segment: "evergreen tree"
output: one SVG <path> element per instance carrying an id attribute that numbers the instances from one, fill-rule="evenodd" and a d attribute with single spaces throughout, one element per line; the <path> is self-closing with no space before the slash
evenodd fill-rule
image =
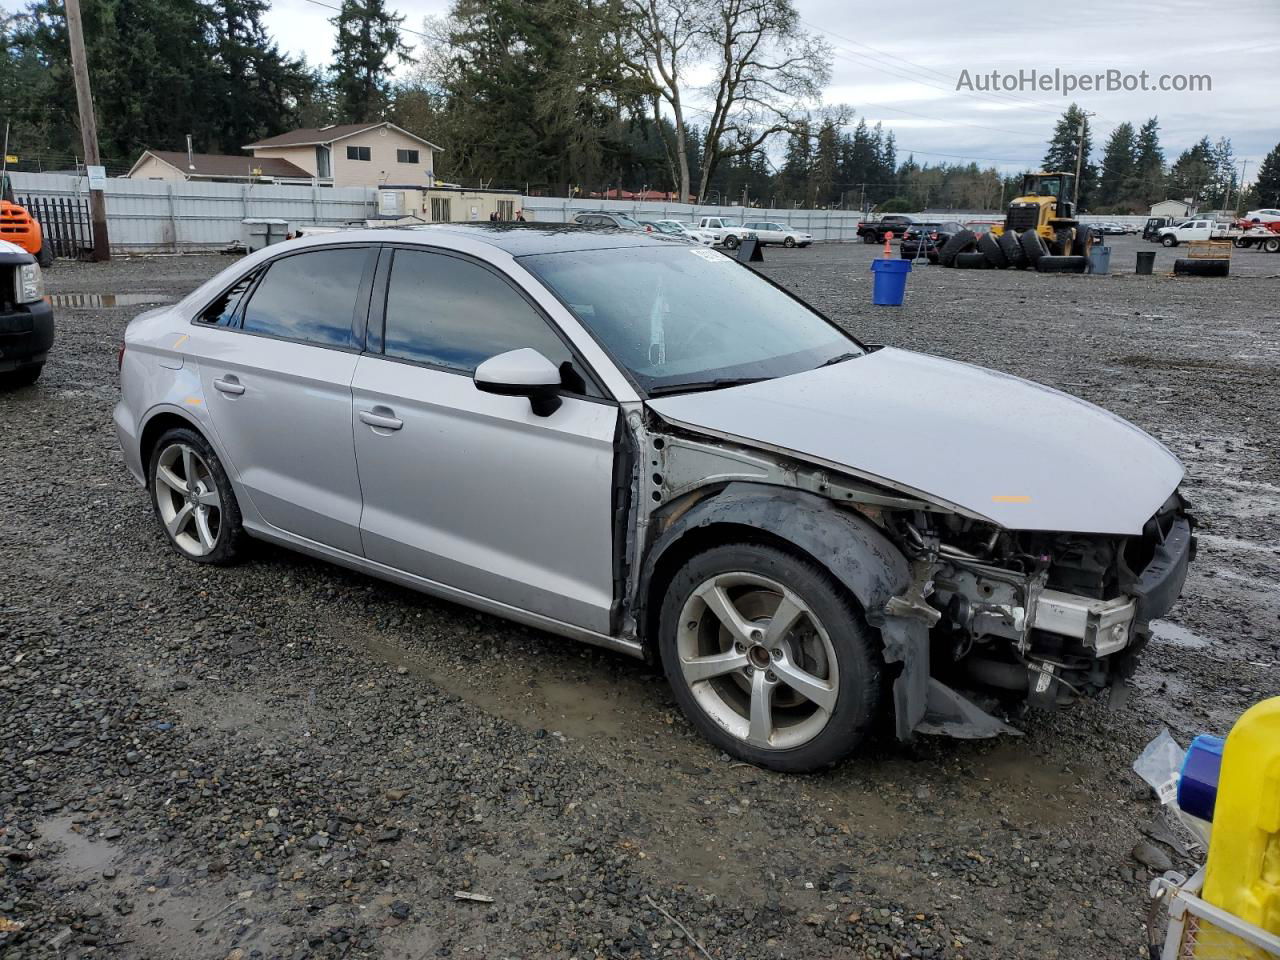
<path id="1" fill-rule="evenodd" d="M 1065 172 L 1074 174 L 1083 131 L 1083 155 L 1078 187 L 1079 206 L 1082 211 L 1089 208 L 1097 178 L 1097 167 L 1090 162 L 1091 147 L 1091 134 L 1088 120 L 1083 111 L 1077 104 L 1072 103 L 1057 122 L 1043 161 L 1043 169 L 1047 172 Z"/>
<path id="2" fill-rule="evenodd" d="M 1167 189 L 1165 171 L 1165 159 L 1159 138 L 1159 125 L 1157 117 L 1150 117 L 1139 130 L 1136 139 L 1134 164 L 1139 198 L 1143 203 L 1150 204 L 1164 199 Z"/>
<path id="3" fill-rule="evenodd" d="M 808 122 L 803 122 L 789 135 L 785 150 L 783 165 L 779 175 L 777 193 L 782 204 L 786 206 L 794 206 L 806 201 L 813 160 L 812 136 Z"/>
<path id="4" fill-rule="evenodd" d="M 1257 204 L 1263 207 L 1274 208 L 1280 208 L 1280 143 L 1264 157 L 1256 181 L 1251 192 Z"/>
<path id="5" fill-rule="evenodd" d="M 336 27 L 337 35 L 333 53 L 333 82 L 338 112 L 345 121 L 359 123 L 380 119 L 389 102 L 390 77 L 395 64 L 408 59 L 409 49 L 401 39 L 400 28 L 404 18 L 389 11 L 383 0 L 343 0 L 340 11 L 330 22 Z"/>
<path id="6" fill-rule="evenodd" d="M 1185 200 L 1195 206 L 1202 206 L 1205 199 L 1211 199 L 1216 179 L 1216 168 L 1214 164 L 1214 149 L 1207 135 L 1182 153 L 1174 163 L 1169 174 L 1170 191 L 1175 199 Z"/>
<path id="7" fill-rule="evenodd" d="M 1231 142 L 1228 137 L 1221 137 L 1215 143 L 1212 152 L 1212 166 L 1213 190 L 1211 198 L 1212 206 L 1216 209 L 1225 209 L 1239 199 L 1238 192 L 1238 173 Z"/>
<path id="8" fill-rule="evenodd" d="M 300 125 L 300 113 L 313 101 L 317 80 L 304 63 L 284 56 L 266 32 L 261 19 L 269 6 L 264 0 L 214 0 L 214 56 L 220 67 L 218 74 L 218 143 L 205 145 L 206 149 L 235 153 L 248 143 Z"/>
<path id="9" fill-rule="evenodd" d="M 838 168 L 838 134 L 834 122 L 828 119 L 821 126 L 818 133 L 812 171 L 810 196 L 817 207 L 827 207 L 833 203 L 838 192 L 835 187 Z"/>
<path id="10" fill-rule="evenodd" d="M 1131 123 L 1125 122 L 1118 125 L 1112 132 L 1104 148 L 1101 171 L 1097 194 L 1099 204 L 1111 206 L 1126 206 L 1135 189 L 1137 166 L 1137 146 L 1134 129 Z"/>

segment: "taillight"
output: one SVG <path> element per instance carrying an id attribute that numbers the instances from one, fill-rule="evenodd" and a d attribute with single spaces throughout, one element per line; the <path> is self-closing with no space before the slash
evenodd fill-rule
<path id="1" fill-rule="evenodd" d="M 118 371 L 122 370 L 124 355 L 125 355 L 126 345 L 124 341 L 122 341 L 118 351 Z"/>

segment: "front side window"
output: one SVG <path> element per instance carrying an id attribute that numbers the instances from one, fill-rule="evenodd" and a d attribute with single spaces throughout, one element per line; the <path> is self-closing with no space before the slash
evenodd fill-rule
<path id="1" fill-rule="evenodd" d="M 397 163 L 417 164 L 419 161 L 419 151 L 416 149 L 397 149 Z"/>
<path id="2" fill-rule="evenodd" d="M 340 248 L 315 251 L 282 258 L 271 263 L 244 310 L 243 330 L 323 346 L 355 347 L 352 326 L 358 293 L 369 256 L 369 248 Z"/>
<path id="3" fill-rule="evenodd" d="M 367 146 L 358 146 L 348 145 L 346 148 L 346 155 L 348 160 L 367 161 L 371 161 L 371 148 Z"/>
<path id="4" fill-rule="evenodd" d="M 690 389 L 705 389 L 748 380 L 769 379 L 806 371 L 838 358 L 863 353 L 859 344 L 811 309 L 735 261 L 701 247 L 663 246 L 578 251 L 522 257 L 521 262 L 564 302 L 650 396 Z"/>
<path id="5" fill-rule="evenodd" d="M 399 249 L 394 254 L 387 293 L 384 353 L 388 356 L 438 365 L 469 374 L 483 361 L 507 351 L 528 347 L 537 350 L 558 366 L 573 359 L 570 350 L 543 318 L 509 283 L 485 268 L 471 261 L 439 253 Z"/>

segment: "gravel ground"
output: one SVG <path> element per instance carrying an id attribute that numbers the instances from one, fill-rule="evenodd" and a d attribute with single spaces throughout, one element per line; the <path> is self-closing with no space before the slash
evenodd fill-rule
<path id="1" fill-rule="evenodd" d="M 642 664 L 525 629 L 264 545 L 236 569 L 206 569 L 180 560 L 167 548 L 144 495 L 126 475 L 111 427 L 120 332 L 138 306 L 98 299 L 105 294 L 175 299 L 229 262 L 217 257 L 130 259 L 107 265 L 58 264 L 48 278 L 61 303 L 56 351 L 37 386 L 0 397 L 0 707 L 0 957 L 257 958 L 261 957 L 692 958 L 1132 958 L 1144 955 L 1145 884 L 1154 866 L 1191 864 L 1162 831 L 1158 808 L 1129 765 L 1163 723 L 1184 743 L 1197 731 L 1223 732 L 1249 703 L 1280 692 L 1280 296 L 1280 256 L 1238 250 L 1229 280 L 1169 279 L 1173 251 L 1159 251 L 1156 277 L 1132 276 L 1134 238 L 1114 239 L 1112 277 L 916 269 L 904 309 L 869 307 L 869 246 L 768 249 L 762 269 L 868 339 L 968 360 L 1052 384 L 1129 417 L 1169 445 L 1188 466 L 1186 489 L 1203 521 L 1200 554 L 1183 599 L 1159 629 L 1125 707 L 1088 703 L 1054 716 L 1026 716 L 1021 740 L 881 742 L 828 775 L 790 778 L 729 761 L 691 733 L 658 676 Z"/>

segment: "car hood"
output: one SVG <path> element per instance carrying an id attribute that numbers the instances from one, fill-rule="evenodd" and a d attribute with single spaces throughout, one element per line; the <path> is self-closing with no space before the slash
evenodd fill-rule
<path id="1" fill-rule="evenodd" d="M 1163 445 L 1132 424 L 1096 406 L 1043 385 L 970 365 L 892 348 L 884 348 L 846 362 L 782 378 L 727 389 L 669 396 L 649 401 L 651 409 L 673 424 L 790 454 L 886 484 L 990 520 L 1010 529 L 1135 535 L 1178 486 L 1184 472 L 1181 464 Z"/>

